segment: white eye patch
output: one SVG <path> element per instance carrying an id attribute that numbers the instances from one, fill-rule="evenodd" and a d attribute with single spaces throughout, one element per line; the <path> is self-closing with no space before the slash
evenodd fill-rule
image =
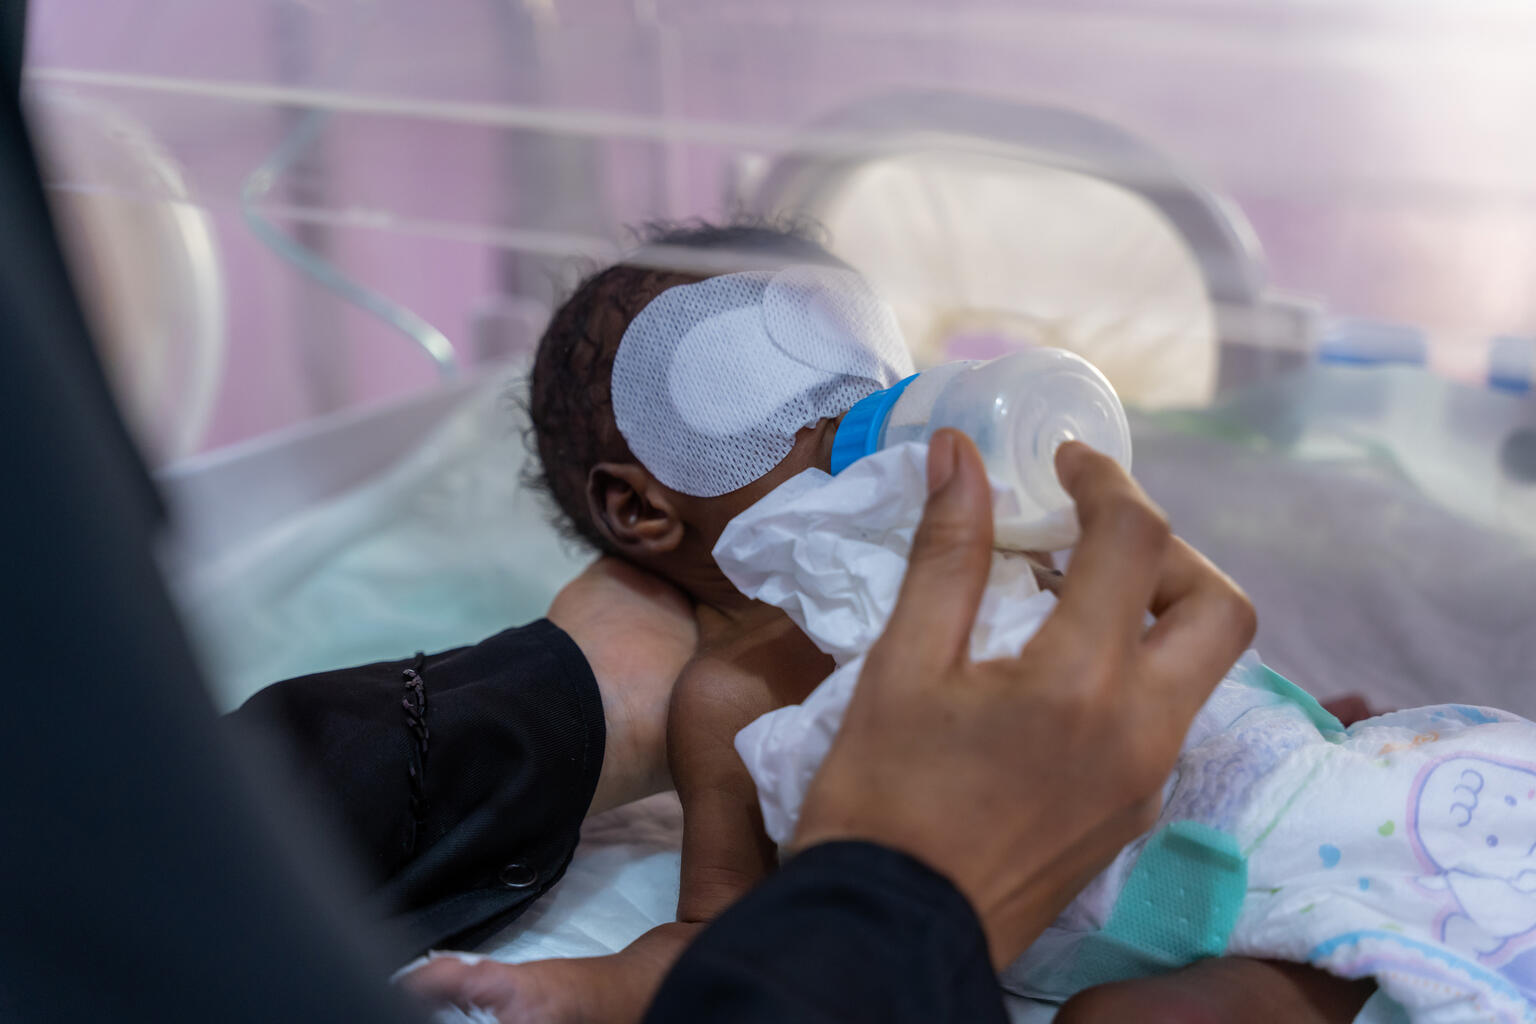
<path id="1" fill-rule="evenodd" d="M 913 373 L 912 363 L 893 311 L 852 271 L 799 264 L 782 270 L 731 274 L 668 289 L 646 306 L 627 328 L 615 356 L 610 390 L 616 422 L 632 452 L 662 483 L 678 492 L 712 498 L 741 488 L 770 472 L 792 449 L 796 432 L 825 418 L 838 416 L 864 397 Z"/>
<path id="2" fill-rule="evenodd" d="M 771 419 L 787 394 L 798 394 L 825 380 L 826 372 L 784 359 L 743 359 L 743 339 L 760 333 L 764 324 L 761 308 L 754 306 L 730 311 L 704 321 L 683 336 L 674 353 L 668 376 L 669 396 L 676 411 L 688 425 L 713 436 L 733 436 Z"/>

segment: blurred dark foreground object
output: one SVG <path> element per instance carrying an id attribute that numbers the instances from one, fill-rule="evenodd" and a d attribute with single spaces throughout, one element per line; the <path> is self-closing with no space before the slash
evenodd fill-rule
<path id="1" fill-rule="evenodd" d="M 260 791 L 227 750 L 151 553 L 162 514 L 154 489 L 113 407 L 68 281 L 13 88 L 0 102 L 0 207 L 5 213 L 0 255 L 0 424 L 5 438 L 0 473 L 6 481 L 3 609 L 6 689 L 0 724 L 6 828 L 0 850 L 0 1018 L 27 1020 L 407 1021 L 406 1006 L 377 982 L 388 967 L 336 908 L 338 883 L 316 879 L 325 855 L 291 814 Z M 9 41 L 4 81 L 16 83 L 21 8 L 0 7 L 0 43 Z"/>

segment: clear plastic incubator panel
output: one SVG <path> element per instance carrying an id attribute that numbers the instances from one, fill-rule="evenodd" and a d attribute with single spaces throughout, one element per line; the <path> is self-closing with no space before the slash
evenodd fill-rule
<path id="1" fill-rule="evenodd" d="M 185 516 L 180 571 L 199 585 L 210 620 L 301 624 L 333 598 L 335 572 L 404 588 L 430 570 L 455 611 L 421 644 L 460 639 L 538 610 L 582 556 L 564 553 L 516 475 L 524 461 L 510 392 L 558 295 L 585 269 L 624 250 L 644 222 L 751 215 L 807 219 L 892 302 L 919 367 L 1058 347 L 1100 369 L 1127 407 L 1138 477 L 1189 539 L 1254 594 L 1269 663 L 1323 690 L 1369 689 L 1401 704 L 1443 700 L 1442 679 L 1514 678 L 1536 662 L 1536 248 L 1536 7 L 1514 0 L 1274 0 L 1157 4 L 1133 0 L 263 0 L 31 0 L 27 102 L 48 165 L 49 192 L 119 395 Z M 278 663 L 261 637 L 245 639 L 225 676 L 250 682 L 331 659 L 397 651 L 371 634 Z M 295 535 L 310 545 L 290 563 L 270 555 Z M 1531 713 L 1531 696 L 1488 700 Z M 473 551 L 523 551 L 482 565 Z M 455 502 L 479 525 L 442 518 Z"/>

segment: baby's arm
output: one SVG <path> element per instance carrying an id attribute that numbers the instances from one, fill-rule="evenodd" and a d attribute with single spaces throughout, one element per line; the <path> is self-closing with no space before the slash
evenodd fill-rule
<path id="1" fill-rule="evenodd" d="M 719 656 L 700 655 L 685 667 L 674 688 L 669 710 L 667 745 L 672 777 L 683 807 L 684 823 L 679 902 L 676 922 L 655 927 L 603 964 L 610 1009 L 626 1000 L 632 1014 L 603 1012 L 602 1020 L 638 1019 L 671 965 L 702 928 L 777 867 L 777 849 L 763 830 L 754 783 L 734 747 L 735 734 L 759 716 L 785 704 L 785 695 L 775 693 L 764 673 Z"/>
<path id="2" fill-rule="evenodd" d="M 673 780 L 683 807 L 684 823 L 678 921 L 707 924 L 777 867 L 777 850 L 763 830 L 754 783 L 734 747 L 734 736 L 751 721 L 781 705 L 761 678 L 730 663 L 706 656 L 698 659 L 683 672 L 673 693 L 667 743 Z"/>
<path id="3" fill-rule="evenodd" d="M 412 976 L 411 985 L 424 995 L 471 1002 L 495 1013 L 502 1024 L 633 1024 L 640 1019 L 668 970 L 695 935 L 776 866 L 776 850 L 762 830 L 754 785 L 734 749 L 734 734 L 753 719 L 803 694 L 775 695 L 762 677 L 719 657 L 701 656 L 689 664 L 678 678 L 668 716 L 669 761 L 684 808 L 684 844 L 678 920 L 649 930 L 619 953 L 601 957 L 549 960 L 510 965 L 487 961 L 472 965 L 445 958 L 427 965 Z"/>
<path id="4" fill-rule="evenodd" d="M 675 686 L 669 711 L 667 745 L 672 774 L 684 809 L 684 835 L 677 921 L 651 929 L 619 953 L 604 957 L 525 964 L 515 1012 L 503 1012 L 500 1019 L 583 1024 L 630 1024 L 640 1018 L 668 970 L 699 931 L 776 867 L 776 848 L 763 831 L 752 779 L 734 749 L 734 734 L 758 716 L 782 704 L 761 677 L 721 658 L 702 655 L 685 667 Z"/>
<path id="5" fill-rule="evenodd" d="M 538 1024 L 633 1024 L 640 1019 L 668 970 L 696 934 L 776 866 L 776 848 L 763 832 L 753 782 L 734 749 L 734 734 L 756 717 L 785 703 L 760 675 L 724 659 L 705 655 L 694 659 L 679 676 L 669 709 L 667 741 L 672 774 L 684 808 L 684 838 L 678 920 L 649 930 L 619 953 L 601 957 L 540 961 L 510 966 L 487 961 L 471 966 L 443 959 L 418 971 L 416 988 L 429 995 L 472 996 L 471 1002 L 497 1013 L 499 1021 Z"/>

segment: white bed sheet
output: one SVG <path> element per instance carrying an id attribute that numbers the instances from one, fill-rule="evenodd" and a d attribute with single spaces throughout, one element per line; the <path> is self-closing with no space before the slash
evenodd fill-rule
<path id="1" fill-rule="evenodd" d="M 593 817 L 584 825 L 581 843 L 565 876 L 553 891 L 513 924 L 477 947 L 476 953 L 511 964 L 550 957 L 594 956 L 618 951 L 651 927 L 675 919 L 683 815 L 675 794 L 666 793 Z M 1052 1019 L 1055 1007 L 1004 993 L 1011 1019 L 1019 1024 L 1034 1024 Z"/>

